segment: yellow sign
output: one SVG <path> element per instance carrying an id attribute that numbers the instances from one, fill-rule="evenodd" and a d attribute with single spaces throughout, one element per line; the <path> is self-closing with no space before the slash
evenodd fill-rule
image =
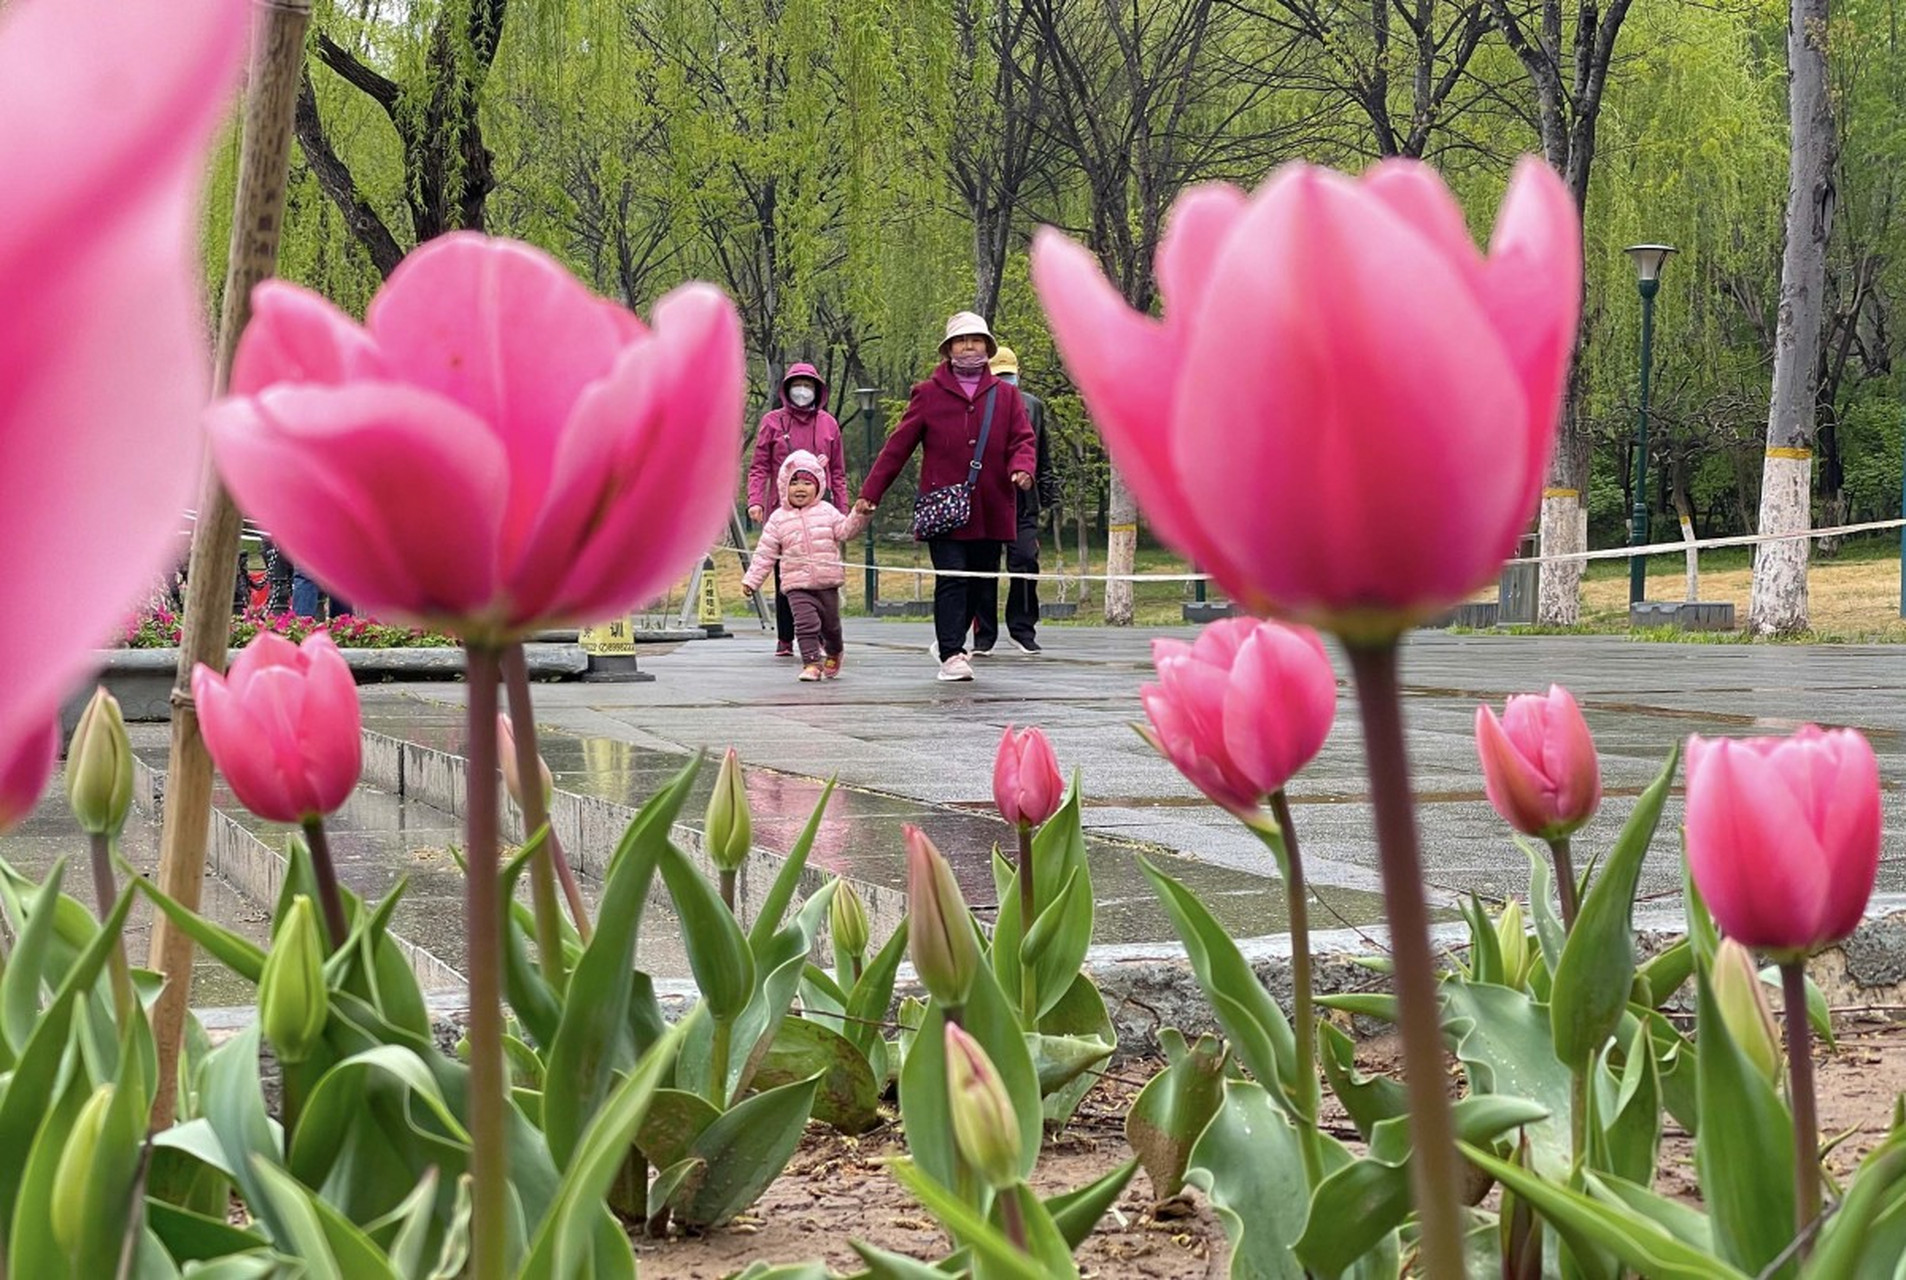
<path id="1" fill-rule="evenodd" d="M 632 618 L 624 617 L 582 628 L 579 635 L 579 644 L 586 653 L 593 655 L 631 655 L 635 653 L 632 631 Z"/>
<path id="2" fill-rule="evenodd" d="M 704 560 L 700 576 L 700 590 L 698 606 L 698 624 L 706 628 L 722 626 L 724 616 L 719 593 L 715 566 L 711 556 Z"/>

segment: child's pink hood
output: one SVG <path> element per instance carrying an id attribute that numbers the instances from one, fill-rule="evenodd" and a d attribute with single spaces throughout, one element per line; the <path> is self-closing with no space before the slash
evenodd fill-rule
<path id="1" fill-rule="evenodd" d="M 826 464 L 815 454 L 806 450 L 793 450 L 781 464 L 777 480 L 777 490 L 782 506 L 788 506 L 788 488 L 795 471 L 805 471 L 816 478 L 818 486 L 817 501 L 831 501 Z"/>

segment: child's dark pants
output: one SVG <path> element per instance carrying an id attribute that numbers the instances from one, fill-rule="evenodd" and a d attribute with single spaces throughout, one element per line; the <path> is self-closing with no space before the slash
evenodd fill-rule
<path id="1" fill-rule="evenodd" d="M 839 655 L 843 648 L 839 588 L 807 589 L 789 589 L 785 595 L 794 618 L 795 637 L 803 664 L 819 664 L 824 656 Z"/>

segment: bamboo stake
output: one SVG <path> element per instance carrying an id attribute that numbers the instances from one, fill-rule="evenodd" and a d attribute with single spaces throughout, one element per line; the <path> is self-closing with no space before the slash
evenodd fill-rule
<path id="1" fill-rule="evenodd" d="M 199 661 L 223 672 L 229 640 L 231 592 L 242 519 L 207 458 L 192 544 L 178 669 L 171 697 L 171 741 L 157 883 L 166 894 L 195 912 L 200 904 L 212 787 L 212 767 L 190 696 L 190 675 Z M 213 388 L 221 395 L 228 384 L 237 341 L 250 316 L 252 287 L 276 272 L 296 103 L 312 0 L 258 0 L 254 14 L 254 37 Z M 173 1120 L 185 1017 L 189 1006 L 193 951 L 192 939 L 160 914 L 153 927 L 150 960 L 167 981 L 152 1013 L 158 1052 L 158 1078 L 152 1116 L 155 1131 Z"/>

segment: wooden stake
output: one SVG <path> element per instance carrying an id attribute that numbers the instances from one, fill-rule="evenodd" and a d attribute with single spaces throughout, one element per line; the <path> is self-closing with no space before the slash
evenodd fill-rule
<path id="1" fill-rule="evenodd" d="M 201 899 L 213 771 L 190 697 L 190 675 L 199 661 L 223 672 L 230 635 L 231 595 L 242 521 L 208 457 L 191 549 L 179 665 L 172 695 L 171 741 L 157 880 L 163 892 L 195 912 Z M 250 316 L 252 287 L 276 272 L 296 103 L 312 0 L 260 0 L 254 15 L 254 39 L 215 370 L 215 391 L 221 395 L 228 384 L 237 341 Z M 189 1006 L 193 940 L 159 914 L 152 934 L 151 963 L 167 980 L 152 1014 L 159 1069 L 152 1116 L 154 1130 L 168 1126 L 173 1118 L 185 1017 Z"/>

